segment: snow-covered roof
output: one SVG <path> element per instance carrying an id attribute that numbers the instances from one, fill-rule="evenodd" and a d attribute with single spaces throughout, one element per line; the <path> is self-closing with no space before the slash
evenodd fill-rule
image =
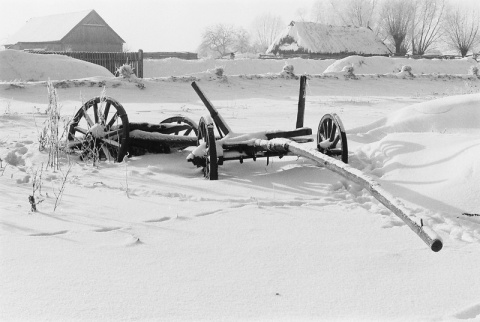
<path id="1" fill-rule="evenodd" d="M 30 18 L 22 28 L 7 40 L 6 44 L 15 44 L 19 42 L 44 42 L 59 41 L 64 37 L 93 10 L 86 10 L 84 11 L 52 15 L 39 17 Z"/>
<path id="2" fill-rule="evenodd" d="M 340 53 L 373 54 L 378 55 L 389 54 L 390 52 L 384 43 L 376 37 L 371 29 L 363 27 L 339 26 L 335 26 L 309 22 L 296 22 L 292 21 L 288 27 L 282 32 L 270 46 L 266 52 L 269 53 L 280 51 L 296 51 L 300 49 L 309 53 L 323 53 L 327 54 Z"/>

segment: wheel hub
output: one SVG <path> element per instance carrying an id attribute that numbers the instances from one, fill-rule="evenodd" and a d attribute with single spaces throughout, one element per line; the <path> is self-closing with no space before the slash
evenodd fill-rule
<path id="1" fill-rule="evenodd" d="M 98 124 L 96 124 L 90 128 L 89 133 L 95 138 L 103 138 L 105 135 L 105 128 L 103 125 L 96 123 Z"/>

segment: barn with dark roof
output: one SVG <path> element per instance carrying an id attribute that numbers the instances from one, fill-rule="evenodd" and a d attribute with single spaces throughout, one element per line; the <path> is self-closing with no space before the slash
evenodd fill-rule
<path id="1" fill-rule="evenodd" d="M 30 49 L 50 51 L 77 51 L 100 52 L 121 52 L 125 42 L 100 16 L 95 10 L 89 10 L 78 12 L 61 14 L 39 17 L 29 19 L 23 27 L 9 38 L 4 46 L 8 49 L 14 49 L 23 50 Z"/>

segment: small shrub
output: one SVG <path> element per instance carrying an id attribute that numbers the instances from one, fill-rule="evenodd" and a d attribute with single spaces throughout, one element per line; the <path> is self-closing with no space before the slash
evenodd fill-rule
<path id="1" fill-rule="evenodd" d="M 408 65 L 404 65 L 403 67 L 402 65 L 401 72 L 406 72 L 411 73 L 412 71 L 412 67 Z"/>
<path id="2" fill-rule="evenodd" d="M 214 74 L 219 77 L 223 77 L 224 75 L 224 67 L 220 66 L 216 66 L 214 70 Z"/>
<path id="3" fill-rule="evenodd" d="M 287 64 L 284 66 L 282 71 L 286 73 L 294 75 L 294 66 L 290 64 Z"/>
<path id="4" fill-rule="evenodd" d="M 342 72 L 349 73 L 347 74 L 353 75 L 354 73 L 354 67 L 352 66 L 344 66 L 342 70 Z"/>
<path id="5" fill-rule="evenodd" d="M 297 77 L 294 73 L 294 69 L 293 65 L 289 64 L 285 64 L 285 65 L 283 68 L 281 74 L 280 72 L 280 76 L 285 78 L 287 79 L 291 78 L 296 79 L 298 79 L 298 75 Z"/>
<path id="6" fill-rule="evenodd" d="M 118 68 L 117 67 L 116 73 L 115 73 L 117 77 L 130 78 L 134 75 L 134 70 L 133 66 L 132 66 L 127 63 L 125 64 L 124 64 Z"/>
<path id="7" fill-rule="evenodd" d="M 354 67 L 352 66 L 344 66 L 342 69 L 342 71 L 346 80 L 350 79 L 354 79 L 354 80 L 358 79 L 354 73 Z"/>
<path id="8" fill-rule="evenodd" d="M 471 66 L 469 70 L 469 74 L 472 75 L 476 76 L 477 78 L 479 75 L 479 70 L 477 66 Z"/>
<path id="9" fill-rule="evenodd" d="M 47 149 L 49 153 L 49 157 L 47 165 L 55 169 L 59 169 L 60 141 L 60 122 L 61 118 L 60 113 L 60 106 L 58 102 L 58 96 L 55 88 L 50 79 L 47 83 L 48 96 L 49 102 L 46 112 L 48 117 L 44 123 L 44 127 L 39 136 L 40 149 Z"/>

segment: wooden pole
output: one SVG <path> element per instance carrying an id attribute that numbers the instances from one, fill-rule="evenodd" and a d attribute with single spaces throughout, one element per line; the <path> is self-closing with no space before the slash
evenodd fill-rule
<path id="1" fill-rule="evenodd" d="M 137 63 L 138 69 L 138 73 L 137 77 L 142 78 L 144 77 L 143 62 L 143 51 L 144 50 L 140 49 L 138 51 Z"/>
<path id="2" fill-rule="evenodd" d="M 305 107 L 306 89 L 306 85 L 307 77 L 304 75 L 300 77 L 300 88 L 298 106 L 297 119 L 296 124 L 296 128 L 300 128 L 304 126 L 304 115 Z"/>
<path id="3" fill-rule="evenodd" d="M 313 149 L 307 148 L 296 142 L 286 139 L 279 139 L 265 140 L 257 139 L 254 146 L 259 146 L 268 151 L 291 153 L 300 156 L 310 159 L 319 164 L 349 180 L 358 184 L 371 193 L 375 198 L 396 215 L 427 244 L 432 251 L 437 252 L 441 250 L 443 246 L 442 239 L 431 228 L 424 226 L 422 220 L 415 218 L 414 214 L 399 200 L 382 188 L 379 183 L 359 170 L 352 167 L 336 159 L 332 158 Z"/>
<path id="4" fill-rule="evenodd" d="M 228 125 L 209 100 L 204 94 L 195 82 L 192 82 L 192 86 L 204 104 L 207 108 L 217 127 L 222 131 L 224 135 L 226 135 L 231 132 L 232 132 L 229 126 Z"/>

